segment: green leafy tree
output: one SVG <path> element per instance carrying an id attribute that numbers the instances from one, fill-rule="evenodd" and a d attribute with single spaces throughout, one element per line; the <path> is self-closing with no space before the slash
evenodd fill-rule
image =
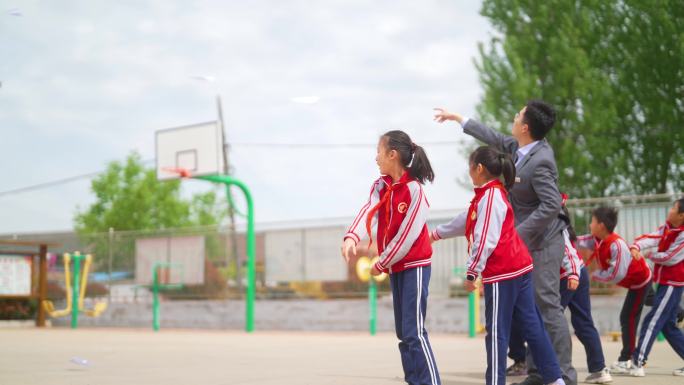
<path id="1" fill-rule="evenodd" d="M 116 161 L 110 163 L 105 172 L 93 179 L 91 187 L 96 197 L 96 201 L 87 210 L 77 213 L 75 220 L 77 233 L 89 233 L 106 232 L 110 227 L 118 231 L 125 230 L 147 230 L 190 226 L 190 204 L 180 197 L 180 180 L 161 182 L 157 180 L 155 171 L 144 166 L 139 154 L 131 153 L 124 163 Z"/>
<path id="2" fill-rule="evenodd" d="M 683 188 L 684 150 L 680 143 L 684 142 L 684 72 L 684 3 L 680 1 L 655 1 L 645 5 L 638 1 L 565 0 L 535 1 L 484 0 L 481 13 L 491 21 L 496 33 L 486 44 L 480 44 L 480 57 L 476 64 L 485 93 L 477 109 L 482 120 L 502 131 L 509 131 L 514 114 L 531 98 L 541 98 L 555 105 L 558 112 L 557 123 L 548 138 L 556 153 L 559 168 L 561 188 L 574 197 L 600 196 L 624 193 L 651 193 Z"/>
<path id="3" fill-rule="evenodd" d="M 629 150 L 627 154 L 627 172 L 636 192 L 667 192 L 668 188 L 675 191 L 684 191 L 684 101 L 684 2 L 671 0 L 646 1 L 628 0 L 615 5 L 610 24 L 614 26 L 611 36 L 615 49 L 623 54 L 619 56 L 605 56 L 608 66 L 616 76 L 614 84 L 614 94 L 619 96 L 618 115 L 622 126 L 631 128 L 626 138 Z"/>
<path id="4" fill-rule="evenodd" d="M 111 246 L 115 256 L 115 267 L 131 270 L 133 266 L 135 238 L 140 235 L 125 233 L 127 231 L 158 230 L 203 225 L 218 225 L 225 217 L 226 208 L 214 190 L 194 195 L 191 200 L 186 200 L 181 197 L 180 180 L 158 181 L 154 169 L 145 167 L 139 154 L 135 153 L 130 154 L 124 162 L 115 161 L 108 164 L 106 171 L 92 180 L 91 188 L 97 200 L 84 211 L 78 211 L 75 217 L 75 228 L 83 241 L 93 246 L 95 255 L 107 255 L 110 245 L 107 233 L 111 227 L 117 232 L 115 241 Z M 218 247 L 217 240 L 212 240 L 209 247 Z M 99 258 L 100 266 L 105 259 Z"/>
<path id="5" fill-rule="evenodd" d="M 222 225 L 228 214 L 227 202 L 224 196 L 218 193 L 219 189 L 215 189 L 202 193 L 195 194 L 192 198 L 191 203 L 191 222 L 195 225 L 203 226 L 218 225 Z"/>

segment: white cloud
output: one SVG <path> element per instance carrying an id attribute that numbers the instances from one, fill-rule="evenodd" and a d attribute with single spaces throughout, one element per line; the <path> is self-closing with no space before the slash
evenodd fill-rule
<path id="1" fill-rule="evenodd" d="M 154 130 L 216 119 L 214 95 L 222 95 L 229 142 L 333 143 L 374 143 L 380 133 L 394 127 L 408 131 L 417 143 L 463 138 L 457 127 L 433 124 L 432 107 L 449 106 L 473 117 L 480 90 L 472 60 L 477 53 L 476 44 L 487 37 L 488 24 L 477 13 L 480 5 L 467 1 L 386 2 L 342 1 L 320 2 L 259 0 L 254 2 L 192 2 L 165 1 L 120 3 L 87 3 L 70 0 L 57 3 L 29 2 L 21 8 L 25 16 L 0 23 L 0 34 L 10 43 L 0 46 L 0 82 L 0 117 L 7 132 L 4 138 L 7 150 L 0 154 L 0 161 L 15 167 L 0 171 L 6 189 L 101 169 L 108 160 L 122 159 L 134 148 L 146 159 L 153 157 Z M 256 198 L 258 220 L 279 220 L 353 215 L 376 174 L 374 147 L 349 149 L 278 149 L 234 146 L 230 157 L 239 177 L 250 183 Z M 0 233 L 23 229 L 70 228 L 74 206 L 89 203 L 88 183 L 65 186 L 11 199 L 0 197 L 4 219 Z M 433 208 L 463 207 L 470 194 L 453 181 L 465 171 L 459 147 L 434 146 L 427 149 L 437 173 L 437 183 L 427 189 Z M 302 96 L 319 97 L 318 103 L 301 105 L 290 100 Z M 196 81 L 191 75 L 214 77 L 214 82 Z M 50 222 L 41 218 L 42 209 L 50 211 Z"/>

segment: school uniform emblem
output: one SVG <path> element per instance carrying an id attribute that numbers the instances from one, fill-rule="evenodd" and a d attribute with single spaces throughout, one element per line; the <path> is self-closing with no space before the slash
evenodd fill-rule
<path id="1" fill-rule="evenodd" d="M 471 215 L 471 221 L 475 221 L 477 217 L 477 212 L 475 211 L 473 211 Z"/>
<path id="2" fill-rule="evenodd" d="M 397 208 L 399 212 L 400 213 L 402 214 L 406 212 L 408 208 L 408 207 L 407 203 L 403 202 L 400 202 Z"/>

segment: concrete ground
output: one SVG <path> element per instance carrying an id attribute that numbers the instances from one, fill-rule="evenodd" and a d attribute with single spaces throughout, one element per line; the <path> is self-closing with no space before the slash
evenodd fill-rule
<path id="1" fill-rule="evenodd" d="M 402 372 L 395 337 L 389 333 L 381 333 L 374 337 L 358 332 L 259 332 L 254 333 L 186 330 L 163 330 L 156 333 L 149 330 L 125 329 L 78 329 L 51 328 L 45 329 L 26 328 L 22 329 L 0 329 L 0 385 L 20 384 L 25 385 L 91 385 L 200 384 L 204 385 L 237 384 L 269 385 L 274 384 L 345 384 L 394 385 L 402 383 Z M 469 339 L 462 335 L 440 334 L 430 334 L 443 385 L 484 384 L 485 358 L 484 337 Z M 616 377 L 613 384 L 684 384 L 684 378 L 670 375 L 673 368 L 684 366 L 682 361 L 664 341 L 655 345 L 645 378 Z M 573 356 L 582 380 L 587 375 L 584 351 L 575 339 Z M 603 339 L 607 362 L 616 359 L 620 344 Z M 70 362 L 73 356 L 88 360 L 88 367 Z M 510 378 L 509 383 L 522 379 Z"/>

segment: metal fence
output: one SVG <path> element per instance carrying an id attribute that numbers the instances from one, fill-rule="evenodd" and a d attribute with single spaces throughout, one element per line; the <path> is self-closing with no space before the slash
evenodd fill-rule
<path id="1" fill-rule="evenodd" d="M 200 237 L 203 243 L 201 259 L 194 259 L 195 266 L 185 266 L 186 274 L 200 268 L 205 280 L 200 284 L 188 284 L 161 291 L 165 299 L 197 301 L 243 299 L 246 256 L 244 233 L 238 228 L 237 243 L 234 248 L 228 229 L 220 227 L 202 227 L 156 231 L 112 231 L 104 233 L 81 235 L 67 233 L 17 235 L 2 238 L 40 240 L 58 243 L 62 246 L 50 249 L 49 296 L 59 303 L 64 297 L 64 268 L 62 262 L 62 253 L 78 251 L 95 255 L 89 276 L 88 301 L 105 299 L 111 304 L 148 304 L 152 301 L 150 282 L 141 282 L 141 240 L 171 241 L 185 237 Z M 366 298 L 368 285 L 357 278 L 353 266 L 346 266 L 339 253 L 339 247 L 344 233 L 347 220 L 342 219 L 315 223 L 292 222 L 257 226 L 257 300 Z M 630 243 L 637 235 L 654 230 L 665 221 L 667 211 L 678 195 L 664 195 L 617 197 L 594 199 L 569 200 L 567 204 L 577 234 L 587 233 L 592 209 L 602 204 L 619 208 L 618 233 Z M 464 237 L 437 242 L 434 246 L 430 295 L 434 298 L 449 298 L 461 294 L 462 278 L 456 271 L 466 263 L 467 247 Z M 433 211 L 427 225 L 431 228 L 449 220 L 461 210 Z M 157 260 L 167 263 L 173 252 L 172 248 L 148 257 L 146 261 Z M 377 287 L 381 296 L 389 293 L 389 283 L 387 279 Z M 171 283 L 173 272 L 167 272 L 166 282 Z M 144 271 L 152 267 L 148 262 Z"/>

